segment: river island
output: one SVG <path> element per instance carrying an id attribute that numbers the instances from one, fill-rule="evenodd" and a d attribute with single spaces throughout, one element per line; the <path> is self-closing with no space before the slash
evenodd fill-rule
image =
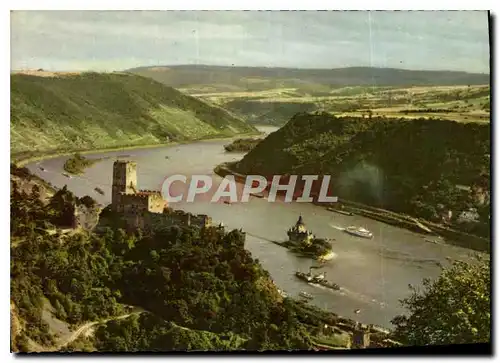
<path id="1" fill-rule="evenodd" d="M 331 260 L 334 256 L 330 240 L 318 238 L 310 231 L 308 231 L 301 215 L 295 225 L 288 230 L 287 234 L 289 238 L 288 241 L 282 242 L 275 242 L 275 243 L 301 255 L 305 257 L 309 257 L 321 261 L 326 261 Z"/>

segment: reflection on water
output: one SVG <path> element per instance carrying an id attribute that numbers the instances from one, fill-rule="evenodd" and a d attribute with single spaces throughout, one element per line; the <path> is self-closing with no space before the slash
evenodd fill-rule
<path id="1" fill-rule="evenodd" d="M 312 303 L 341 315 L 361 321 L 390 327 L 390 320 L 402 310 L 397 300 L 408 295 L 408 284 L 419 285 L 423 278 L 438 276 L 440 269 L 437 263 L 448 264 L 446 257 L 466 259 L 470 251 L 454 246 L 429 243 L 420 235 L 358 216 L 347 216 L 331 212 L 317 206 L 301 203 L 268 203 L 265 199 L 251 198 L 249 203 L 225 204 L 211 204 L 206 202 L 180 203 L 173 206 L 190 212 L 208 214 L 216 221 L 223 221 L 228 228 L 243 228 L 247 233 L 246 247 L 270 273 L 278 286 L 292 296 L 297 296 L 303 290 L 315 296 Z M 213 174 L 213 168 L 220 163 L 241 158 L 243 154 L 225 153 L 223 146 L 227 141 L 207 141 L 174 146 L 111 152 L 94 155 L 90 157 L 108 157 L 85 170 L 85 174 L 69 179 L 62 175 L 63 164 L 67 157 L 56 158 L 28 165 L 31 171 L 59 187 L 66 185 L 79 196 L 89 195 L 105 205 L 111 202 L 112 163 L 119 155 L 128 154 L 127 158 L 137 162 L 139 189 L 160 189 L 166 176 L 174 174 Z M 306 271 L 313 262 L 309 259 L 297 257 L 286 249 L 269 242 L 271 240 L 285 240 L 287 228 L 295 223 L 299 214 L 303 216 L 306 226 L 319 237 L 332 238 L 336 258 L 326 263 L 321 270 L 327 272 L 328 279 L 342 286 L 341 291 L 334 291 L 321 286 L 300 281 L 294 275 L 297 270 Z M 350 225 L 364 226 L 375 234 L 372 240 L 359 238 L 345 234 L 343 228 Z M 101 195 L 94 191 L 95 186 L 101 188 L 105 194 Z M 359 314 L 354 313 L 354 309 L 361 309 Z M 221 180 L 217 175 L 214 180 Z"/>

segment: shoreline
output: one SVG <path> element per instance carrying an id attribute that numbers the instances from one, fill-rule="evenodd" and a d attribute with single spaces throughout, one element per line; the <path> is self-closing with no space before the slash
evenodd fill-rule
<path id="1" fill-rule="evenodd" d="M 78 153 L 82 155 L 89 155 L 116 151 L 127 150 L 148 149 L 158 147 L 163 147 L 172 146 L 204 141 L 216 141 L 229 140 L 236 137 L 245 136 L 251 136 L 253 135 L 258 136 L 263 135 L 261 131 L 256 133 L 247 133 L 224 137 L 220 136 L 211 138 L 209 137 L 202 138 L 183 141 L 174 141 L 166 143 L 120 146 L 113 146 L 104 148 L 92 149 L 76 149 L 69 151 L 54 151 L 40 152 L 41 154 L 36 156 L 16 157 L 16 154 L 11 155 L 11 163 L 15 163 L 18 167 L 22 167 L 27 164 L 38 161 L 51 159 L 63 156 L 73 155 L 73 154 Z"/>
<path id="2" fill-rule="evenodd" d="M 312 203 L 325 209 L 331 208 L 336 209 L 335 206 L 339 205 L 346 206 L 345 212 L 351 212 L 355 215 L 357 215 L 418 233 L 424 236 L 441 236 L 446 238 L 443 242 L 444 244 L 453 245 L 489 254 L 491 247 L 491 241 L 484 237 L 468 234 L 448 227 L 443 225 L 423 220 L 423 219 L 388 210 L 374 207 L 360 203 L 339 198 L 335 205 Z M 231 166 L 234 162 L 218 164 L 214 169 L 214 173 L 223 178 L 228 175 L 233 175 L 237 177 L 236 179 L 241 178 L 245 179 L 246 175 L 241 174 L 231 170 Z M 336 211 L 330 211 L 332 214 Z"/>

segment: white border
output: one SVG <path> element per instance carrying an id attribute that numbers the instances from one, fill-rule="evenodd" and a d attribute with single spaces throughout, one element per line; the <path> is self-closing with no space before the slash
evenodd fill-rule
<path id="1" fill-rule="evenodd" d="M 409 1 L 387 0 L 372 2 L 364 0 L 349 0 L 342 3 L 325 0 L 291 1 L 281 0 L 263 0 L 245 1 L 223 0 L 202 1 L 198 0 L 185 0 L 175 3 L 170 1 L 154 0 L 146 0 L 138 2 L 127 0 L 112 2 L 114 1 L 89 0 L 77 4 L 59 0 L 48 0 L 41 2 L 30 0 L 20 0 L 12 2 L 11 9 L 20 10 L 81 10 L 85 9 L 100 10 L 225 10 L 369 10 L 485 10 L 494 9 L 495 0 L 462 1 L 458 0 L 420 1 Z"/>
<path id="2" fill-rule="evenodd" d="M 209 10 L 298 10 L 323 10 L 327 9 L 336 10 L 448 10 L 491 10 L 495 13 L 499 1 L 487 0 L 463 1 L 456 0 L 424 1 L 393 1 L 389 0 L 373 2 L 358 0 L 351 0 L 340 3 L 331 1 L 323 1 L 311 0 L 300 2 L 268 0 L 255 0 L 246 2 L 231 0 L 193 1 L 185 0 L 175 3 L 162 0 L 121 1 L 89 0 L 71 4 L 67 1 L 57 0 L 36 1 L 19 0 L 15 1 L 2 2 L 2 8 L 7 5 L 2 14 L 0 23 L 2 28 L 1 37 L 3 71 L 1 75 L 4 87 L 2 91 L 2 121 L 0 125 L 3 130 L 0 134 L 3 141 L 0 145 L 4 150 L 2 154 L 2 166 L 1 171 L 6 174 L 0 179 L 2 192 L 0 203 L 3 227 L 1 231 L 9 230 L 8 221 L 10 217 L 7 176 L 10 160 L 9 138 L 10 133 L 9 124 L 9 87 L 10 82 L 7 70 L 10 66 L 10 19 L 8 10 L 77 10 L 81 9 L 104 10 Z M 1 362 L 14 358 L 10 353 L 10 315 L 6 313 L 10 310 L 6 296 L 1 299 L 2 312 L 1 317 L 2 337 L 1 341 L 3 345 Z M 5 294 L 10 294 L 10 262 L 8 248 L 10 237 L 5 236 L 3 243 L 4 253 L 1 254 L 3 258 L 1 279 L 2 283 L 2 289 Z M 241 359 L 257 359 L 267 361 L 272 357 L 259 357 L 251 358 L 235 356 L 227 356 L 230 360 Z M 94 356 L 82 359 L 88 361 L 102 360 L 102 357 Z M 495 93 L 494 98 L 494 116 L 497 110 L 497 98 Z M 60 356 L 60 361 L 69 361 L 70 357 Z M 329 359 L 346 359 L 339 357 L 323 356 Z M 223 357 L 203 357 L 203 359 L 220 359 Z M 498 235 L 498 224 L 495 223 L 495 235 Z M 495 136 L 498 136 L 499 127 L 496 127 Z M 496 344 L 498 341 L 498 334 L 494 334 Z M 350 358 L 356 362 L 362 358 Z M 296 358 L 310 359 L 310 357 L 300 357 Z M 143 360 L 138 357 L 133 360 Z M 176 359 L 174 356 L 166 359 Z M 495 168 L 500 168 L 496 163 Z M 496 275 L 494 281 L 498 280 Z"/>

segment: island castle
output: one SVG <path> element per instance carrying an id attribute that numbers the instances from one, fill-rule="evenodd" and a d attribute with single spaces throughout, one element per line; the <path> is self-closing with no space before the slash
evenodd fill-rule
<path id="1" fill-rule="evenodd" d="M 299 245 L 303 245 L 310 246 L 315 237 L 313 233 L 307 230 L 303 221 L 302 216 L 299 216 L 299 218 L 295 225 L 286 232 L 289 238 L 289 241 Z"/>
<path id="2" fill-rule="evenodd" d="M 116 160 L 113 165 L 112 196 L 111 210 L 116 213 L 121 213 L 126 221 L 129 227 L 134 228 L 149 229 L 156 225 L 178 224 L 191 225 L 197 225 L 201 227 L 206 227 L 211 225 L 211 218 L 206 215 L 194 215 L 178 210 L 173 210 L 167 207 L 167 202 L 164 200 L 160 191 L 146 190 L 139 190 L 137 187 L 137 162 L 129 161 Z"/>

